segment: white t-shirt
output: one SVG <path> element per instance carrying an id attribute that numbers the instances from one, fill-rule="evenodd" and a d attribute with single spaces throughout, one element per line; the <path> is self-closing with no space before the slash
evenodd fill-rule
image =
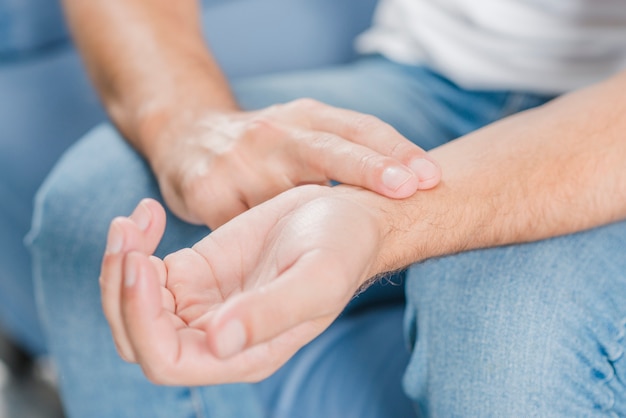
<path id="1" fill-rule="evenodd" d="M 626 0 L 380 0 L 372 28 L 357 39 L 357 49 L 364 53 L 380 53 L 393 60 L 410 64 L 426 64 L 465 88 L 486 89 L 508 89 L 548 93 L 560 93 L 594 83 L 626 68 Z"/>

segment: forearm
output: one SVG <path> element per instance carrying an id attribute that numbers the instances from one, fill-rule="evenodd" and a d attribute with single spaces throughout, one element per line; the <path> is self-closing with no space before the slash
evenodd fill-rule
<path id="1" fill-rule="evenodd" d="M 510 117 L 432 151 L 432 156 L 441 164 L 443 173 L 442 184 L 430 191 L 420 192 L 405 201 L 387 202 L 372 195 L 381 207 L 388 224 L 388 233 L 379 270 L 398 268 L 423 259 L 471 249 L 531 241 L 574 232 L 626 218 L 626 74 L 622 74 L 600 84 L 560 98 L 542 107 Z"/>
<path id="2" fill-rule="evenodd" d="M 145 152 L 148 147 L 143 139 L 155 137 L 150 131 L 159 129 L 159 119 L 170 113 L 197 105 L 222 110 L 236 109 L 235 102 L 220 70 L 210 54 L 203 40 L 199 18 L 199 2 L 191 0 L 172 1 L 166 0 L 64 0 L 65 10 L 74 36 L 90 74 L 112 119 L 122 132 L 140 151 Z"/>

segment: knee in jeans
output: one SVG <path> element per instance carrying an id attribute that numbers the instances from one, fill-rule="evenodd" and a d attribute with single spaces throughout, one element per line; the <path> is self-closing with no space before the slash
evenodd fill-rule
<path id="1" fill-rule="evenodd" d="M 116 216 L 128 214 L 142 197 L 157 194 L 156 187 L 145 163 L 119 135 L 111 126 L 103 125 L 93 130 L 67 151 L 52 171 L 38 192 L 35 201 L 35 210 L 29 240 L 34 254 L 45 252 L 52 254 L 58 251 L 65 251 L 72 247 L 92 245 L 99 249 L 103 248 L 109 221 Z"/>
<path id="2" fill-rule="evenodd" d="M 405 378 L 406 391 L 426 410 L 442 412 L 441 416 L 450 416 L 457 412 L 464 414 L 472 411 L 478 416 L 488 410 L 491 415 L 548 411 L 569 411 L 571 417 L 599 408 L 608 408 L 612 398 L 611 389 L 612 362 L 623 354 L 626 311 L 623 301 L 626 296 L 626 260 L 616 254 L 626 241 L 626 222 L 582 233 L 526 245 L 475 251 L 431 261 L 412 268 L 408 276 L 407 298 L 409 302 L 406 329 L 414 344 L 413 356 Z"/>

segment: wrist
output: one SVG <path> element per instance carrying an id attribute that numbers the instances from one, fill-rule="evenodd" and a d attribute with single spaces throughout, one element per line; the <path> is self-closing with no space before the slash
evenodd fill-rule
<path id="1" fill-rule="evenodd" d="M 335 186 L 335 190 L 344 192 L 354 202 L 360 205 L 369 214 L 377 234 L 374 235 L 378 248 L 376 256 L 372 259 L 367 273 L 363 278 L 361 285 L 366 285 L 369 280 L 382 274 L 401 269 L 415 262 L 428 258 L 434 248 L 422 244 L 420 231 L 428 232 L 423 219 L 414 215 L 421 212 L 416 195 L 430 194 L 426 191 L 418 192 L 409 199 L 391 199 L 361 188 L 345 185 Z"/>
<path id="2" fill-rule="evenodd" d="M 122 133 L 140 153 L 147 157 L 155 139 L 161 136 L 160 132 L 169 126 L 182 123 L 186 119 L 191 120 L 195 115 L 209 111 L 226 112 L 239 109 L 223 74 L 206 50 L 199 45 L 194 48 L 188 47 L 179 52 L 171 52 L 169 48 L 162 47 L 162 57 L 152 59 L 153 63 L 139 64 L 118 71 L 119 75 L 107 83 L 99 83 L 104 103 L 112 120 Z"/>
<path id="3" fill-rule="evenodd" d="M 490 215 L 478 216 L 473 208 L 479 205 L 472 203 L 473 197 L 454 192 L 452 187 L 443 180 L 439 185 L 432 189 L 419 191 L 407 199 L 391 199 L 366 190 L 353 188 L 354 198 L 373 213 L 379 233 L 379 252 L 371 267 L 369 278 L 392 271 L 402 269 L 414 263 L 440 256 L 459 252 L 473 247 L 481 239 L 477 237 L 488 228 L 480 228 L 479 218 L 487 222 Z M 467 212 L 472 209 L 472 214 Z"/>

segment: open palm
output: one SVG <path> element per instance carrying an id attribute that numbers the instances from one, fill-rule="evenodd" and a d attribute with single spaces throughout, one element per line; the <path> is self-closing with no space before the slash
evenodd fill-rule
<path id="1" fill-rule="evenodd" d="M 320 186 L 307 186 L 291 190 L 237 217 L 189 248 L 169 255 L 162 260 L 151 255 L 161 238 L 165 225 L 164 209 L 154 200 L 143 200 L 129 218 L 117 218 L 112 223 L 101 276 L 103 306 L 121 357 L 139 363 L 148 377 L 156 383 L 196 385 L 259 380 L 274 372 L 300 348 L 328 327 L 367 278 L 374 274 L 373 265 L 379 250 L 381 236 L 376 217 L 371 210 L 351 198 L 351 192 Z"/>

